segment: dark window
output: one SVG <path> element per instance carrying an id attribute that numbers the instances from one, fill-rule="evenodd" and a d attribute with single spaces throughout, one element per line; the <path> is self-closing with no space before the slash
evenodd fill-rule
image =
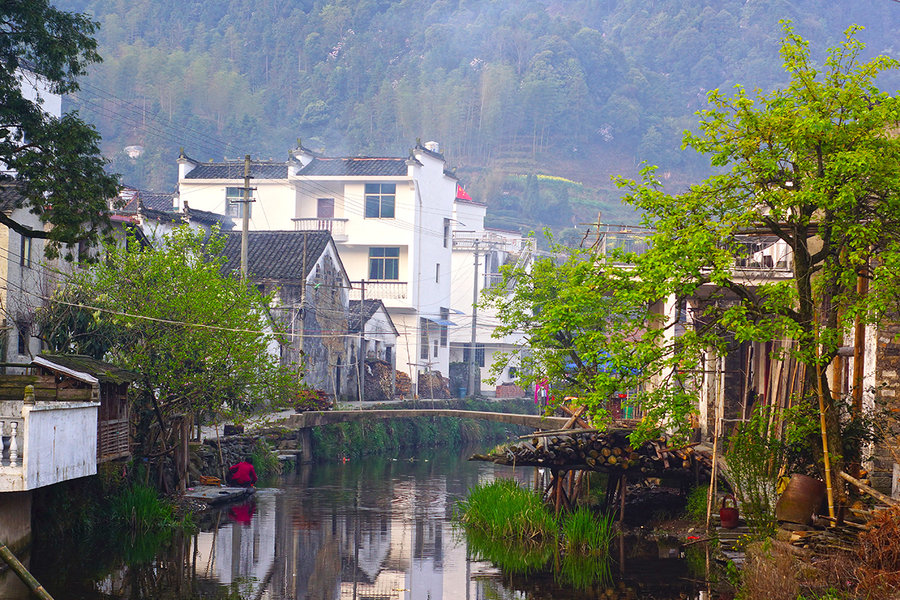
<path id="1" fill-rule="evenodd" d="M 243 218 L 242 206 L 247 206 L 249 211 L 248 216 L 252 216 L 252 208 L 250 204 L 243 201 L 244 193 L 244 189 L 240 187 L 226 187 L 226 212 L 227 216 Z M 251 201 L 253 197 L 253 193 L 251 189 L 250 195 Z"/>
<path id="2" fill-rule="evenodd" d="M 440 340 L 441 346 L 447 346 L 448 338 L 448 326 L 442 323 L 440 331 Z M 440 319 L 443 321 L 449 321 L 449 308 L 440 307 Z"/>
<path id="3" fill-rule="evenodd" d="M 30 323 L 26 322 L 17 322 L 16 326 L 17 332 L 17 351 L 19 355 L 28 355 L 28 344 L 30 336 Z"/>
<path id="4" fill-rule="evenodd" d="M 383 247 L 373 247 L 369 249 L 369 279 L 378 280 L 399 280 L 399 248 Z"/>
<path id="5" fill-rule="evenodd" d="M 419 318 L 420 334 L 420 359 L 428 359 L 428 321 L 423 318 Z"/>
<path id="6" fill-rule="evenodd" d="M 30 237 L 25 236 L 21 236 L 20 259 L 20 265 L 30 269 L 31 266 L 31 255 L 32 241 Z"/>
<path id="7" fill-rule="evenodd" d="M 438 283 L 440 282 L 440 263 L 436 264 L 435 273 L 435 282 Z"/>
<path id="8" fill-rule="evenodd" d="M 436 358 L 438 357 L 439 349 L 439 347 L 438 340 L 433 340 L 433 357 Z"/>
<path id="9" fill-rule="evenodd" d="M 334 209 L 335 203 L 334 198 L 317 198 L 317 219 L 329 219 L 334 218 Z"/>
<path id="10" fill-rule="evenodd" d="M 395 218 L 395 206 L 396 184 L 378 183 L 365 185 L 365 218 Z"/>
<path id="11" fill-rule="evenodd" d="M 443 222 L 443 247 L 445 248 L 449 247 L 450 243 L 450 236 L 451 232 L 450 225 L 450 219 L 444 217 Z"/>
<path id="12" fill-rule="evenodd" d="M 475 351 L 475 360 L 476 366 L 480 367 L 484 367 L 485 363 L 485 349 L 484 345 L 476 344 Z M 463 348 L 463 362 L 468 364 L 470 353 L 470 346 L 468 345 Z"/>

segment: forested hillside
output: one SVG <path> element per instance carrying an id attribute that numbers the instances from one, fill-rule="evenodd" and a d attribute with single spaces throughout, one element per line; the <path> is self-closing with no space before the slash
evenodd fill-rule
<path id="1" fill-rule="evenodd" d="M 708 90 L 741 83 L 749 88 L 774 86 L 783 75 L 777 53 L 781 32 L 778 19 L 793 19 L 796 31 L 811 41 L 814 51 L 836 42 L 850 23 L 863 24 L 868 54 L 893 53 L 900 16 L 900 3 L 884 0 L 840 2 L 768 0 L 354 0 L 60 0 L 60 8 L 90 12 L 101 24 L 100 49 L 104 59 L 69 104 L 99 127 L 114 168 L 131 185 L 164 191 L 174 186 L 177 149 L 201 160 L 253 156 L 283 158 L 299 137 L 306 146 L 333 154 L 405 154 L 418 138 L 437 141 L 474 196 L 488 201 L 495 224 L 528 228 L 548 223 L 558 230 L 594 218 L 599 207 L 609 219 L 634 220 L 616 205 L 617 192 L 608 183 L 610 173 L 632 173 L 643 159 L 659 165 L 673 185 L 682 185 L 705 171 L 705 161 L 679 150 L 682 129 L 693 127 Z M 142 145 L 145 153 L 138 159 L 126 158 L 124 147 Z M 527 178 L 528 174 L 557 176 L 570 180 Z M 892 91 L 900 87 L 896 79 L 881 84 Z"/>

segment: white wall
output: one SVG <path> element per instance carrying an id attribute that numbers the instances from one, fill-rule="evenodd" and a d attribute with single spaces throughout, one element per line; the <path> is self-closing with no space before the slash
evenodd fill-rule
<path id="1" fill-rule="evenodd" d="M 0 491 L 25 491 L 72 479 L 97 474 L 97 460 L 98 402 L 39 402 L 33 405 L 22 405 L 20 425 L 21 441 L 19 448 L 19 466 L 0 466 Z"/>

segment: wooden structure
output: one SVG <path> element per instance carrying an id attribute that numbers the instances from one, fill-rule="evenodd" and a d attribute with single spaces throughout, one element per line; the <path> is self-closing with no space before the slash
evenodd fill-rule
<path id="1" fill-rule="evenodd" d="M 35 374 L 15 377 L 34 379 L 36 400 L 94 400 L 100 402 L 97 432 L 98 463 L 130 457 L 130 416 L 127 397 L 128 386 L 138 377 L 135 373 L 118 368 L 112 365 L 86 356 L 76 355 L 41 355 L 34 359 L 31 366 Z"/>

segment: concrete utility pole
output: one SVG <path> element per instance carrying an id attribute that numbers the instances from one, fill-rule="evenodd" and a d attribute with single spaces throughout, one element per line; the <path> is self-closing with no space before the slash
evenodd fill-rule
<path id="1" fill-rule="evenodd" d="M 476 335 L 477 325 L 477 306 L 479 294 L 478 284 L 479 270 L 479 246 L 480 240 L 474 239 L 474 268 L 473 291 L 472 323 L 471 328 L 470 350 L 468 364 L 468 395 L 474 398 L 476 385 L 475 368 Z"/>
<path id="2" fill-rule="evenodd" d="M 244 182 L 242 206 L 242 228 L 241 251 L 241 280 L 245 282 L 247 278 L 248 250 L 249 217 L 250 191 L 250 180 L 251 156 L 246 154 L 244 164 Z"/>
<path id="3" fill-rule="evenodd" d="M 362 408 L 362 404 L 365 398 L 365 357 L 363 353 L 363 346 L 365 338 L 364 306 L 365 302 L 365 279 L 360 282 L 361 295 L 359 315 L 360 322 L 359 323 L 360 333 L 359 331 L 358 362 L 357 366 L 358 370 L 359 398 L 360 408 Z"/>

